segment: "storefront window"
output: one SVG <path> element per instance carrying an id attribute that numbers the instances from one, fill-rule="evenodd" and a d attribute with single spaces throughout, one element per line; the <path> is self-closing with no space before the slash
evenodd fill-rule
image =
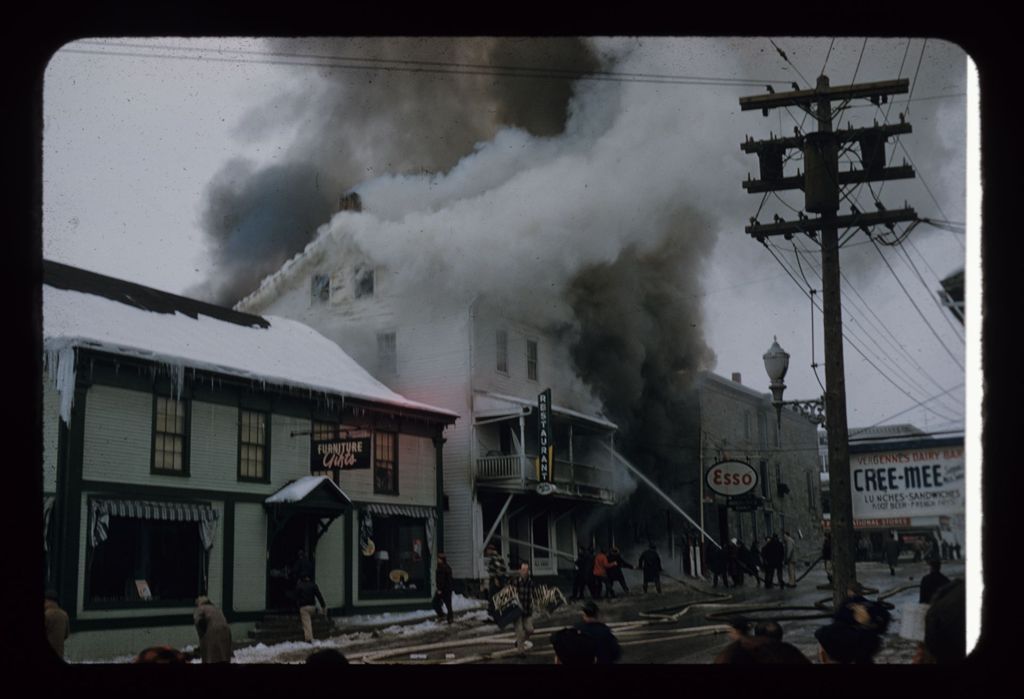
<path id="1" fill-rule="evenodd" d="M 179 522 L 110 516 L 105 539 L 94 547 L 89 558 L 87 596 L 88 602 L 95 604 L 142 602 L 149 604 L 172 603 L 191 603 L 205 589 L 206 557 L 201 541 L 198 522 Z"/>
<path id="2" fill-rule="evenodd" d="M 427 546 L 426 525 L 424 520 L 409 517 L 372 515 L 372 540 L 374 545 L 372 555 L 360 555 L 360 594 L 385 596 L 404 595 L 423 596 L 430 593 L 430 553 Z"/>

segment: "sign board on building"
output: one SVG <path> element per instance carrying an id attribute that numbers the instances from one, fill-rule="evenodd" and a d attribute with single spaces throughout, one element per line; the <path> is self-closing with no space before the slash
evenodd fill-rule
<path id="1" fill-rule="evenodd" d="M 542 482 L 553 482 L 553 467 L 554 463 L 553 456 L 554 451 L 551 400 L 551 390 L 547 389 L 538 396 L 538 434 L 539 456 L 537 462 L 537 479 Z"/>
<path id="2" fill-rule="evenodd" d="M 310 466 L 311 472 L 318 472 L 336 470 L 370 469 L 371 463 L 371 436 L 365 432 L 347 434 L 340 437 L 313 441 L 312 445 Z"/>
<path id="3" fill-rule="evenodd" d="M 713 464 L 705 474 L 705 483 L 715 493 L 727 496 L 740 496 L 753 490 L 758 485 L 758 474 L 748 463 L 734 460 L 725 460 Z"/>
<path id="4" fill-rule="evenodd" d="M 964 514 L 964 451 L 962 446 L 945 446 L 850 454 L 853 519 L 875 519 L 955 516 Z"/>
<path id="5" fill-rule="evenodd" d="M 853 523 L 854 529 L 897 529 L 906 528 L 911 526 L 911 518 L 894 517 L 890 518 L 854 519 Z M 823 528 L 826 530 L 830 529 L 830 518 L 821 519 Z"/>

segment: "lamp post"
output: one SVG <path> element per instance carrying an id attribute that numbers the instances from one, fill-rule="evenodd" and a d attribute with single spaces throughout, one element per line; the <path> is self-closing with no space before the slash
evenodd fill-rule
<path id="1" fill-rule="evenodd" d="M 786 387 L 783 380 L 788 369 L 790 355 L 778 344 L 777 339 L 773 337 L 773 344 L 763 356 L 764 365 L 770 380 L 770 388 L 772 395 L 772 403 L 777 413 L 777 424 L 781 429 L 781 411 L 783 406 L 791 406 L 815 424 L 823 425 L 826 419 L 825 412 L 824 396 L 813 400 L 797 400 L 783 401 L 783 393 Z"/>
<path id="2" fill-rule="evenodd" d="M 829 444 L 830 495 L 831 499 L 830 525 L 832 542 L 833 578 L 833 608 L 837 608 L 845 597 L 849 584 L 857 579 L 853 552 L 853 530 L 852 501 L 849 485 L 849 460 L 847 446 L 848 437 L 845 412 L 845 388 L 833 386 L 830 382 L 830 387 L 837 398 L 835 413 L 827 425 Z M 777 338 L 773 338 L 773 344 L 763 356 L 765 367 L 769 377 L 773 404 L 776 409 L 780 428 L 781 424 L 781 410 L 784 405 L 794 406 L 802 414 L 816 424 L 825 424 L 825 395 L 817 400 L 783 401 L 782 396 L 786 387 L 783 380 L 788 368 L 789 354 L 778 345 Z"/>

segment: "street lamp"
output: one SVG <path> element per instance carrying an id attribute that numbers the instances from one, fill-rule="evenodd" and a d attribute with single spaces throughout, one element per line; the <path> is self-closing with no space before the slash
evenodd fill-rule
<path id="1" fill-rule="evenodd" d="M 763 356 L 764 365 L 770 381 L 770 388 L 772 395 L 772 403 L 777 413 L 777 424 L 781 427 L 781 411 L 783 406 L 791 406 L 812 422 L 819 425 L 824 424 L 825 420 L 825 413 L 824 396 L 814 400 L 799 400 L 783 401 L 783 393 L 786 387 L 783 380 L 788 369 L 790 355 L 778 344 L 777 337 L 773 337 L 773 344 Z"/>

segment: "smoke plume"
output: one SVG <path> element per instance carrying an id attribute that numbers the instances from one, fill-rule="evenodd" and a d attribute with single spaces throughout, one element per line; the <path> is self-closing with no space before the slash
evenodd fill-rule
<path id="1" fill-rule="evenodd" d="M 446 76 L 426 87 L 422 75 L 385 75 L 392 89 L 379 93 L 363 85 L 333 84 L 307 107 L 316 126 L 294 149 L 307 166 L 260 173 L 239 185 L 211 187 L 211 234 L 226 249 L 249 229 L 242 223 L 276 181 L 309 183 L 312 172 L 329 171 L 331 181 L 359 193 L 363 209 L 336 212 L 292 264 L 295 279 L 311 269 L 335 269 L 356 252 L 387 271 L 389 292 L 429 309 L 455 307 L 480 296 L 499 309 L 560 336 L 566 365 L 619 428 L 616 449 L 674 497 L 695 492 L 695 471 L 684 463 L 697 444 L 694 414 L 684 395 L 697 371 L 714 368 L 715 357 L 704 341 L 701 302 L 702 276 L 734 194 L 722 192 L 702 174 L 713 167 L 739 183 L 749 167 L 737 146 L 741 136 L 715 126 L 735 108 L 737 92 L 703 90 L 698 100 L 690 88 L 631 81 L 555 81 L 542 96 L 531 93 L 530 81 Z M 548 51 L 574 58 L 578 65 L 633 74 L 649 73 L 671 58 L 668 41 L 608 40 L 584 44 L 567 40 L 544 44 Z M 508 60 L 524 55 L 513 40 L 449 40 L 433 49 L 449 61 Z M 655 512 L 662 532 L 666 504 L 641 485 L 623 510 L 633 530 L 650 529 L 645 517 Z M 288 208 L 301 195 L 315 211 L 319 194 L 301 194 L 303 187 L 282 186 L 274 207 Z M 302 249 L 303 233 L 266 250 Z M 424 48 L 414 43 L 393 48 L 396 56 Z M 258 131 L 269 126 L 255 122 L 246 127 Z M 559 388 L 559 403 L 572 407 Z M 628 473 L 621 481 L 636 487 Z M 717 69 L 728 72 L 724 57 Z"/>
<path id="2" fill-rule="evenodd" d="M 598 60 L 581 40 L 566 38 L 520 40 L 512 38 L 367 38 L 363 39 L 273 40 L 270 47 L 276 55 L 314 55 L 344 61 L 345 68 L 326 69 L 318 93 L 285 95 L 252 113 L 239 128 L 239 137 L 256 147 L 267 135 L 294 130 L 296 135 L 283 164 L 255 171 L 250 163 L 234 161 L 226 165 L 209 186 L 203 226 L 215 266 L 209 281 L 189 293 L 230 306 L 293 255 L 302 250 L 337 206 L 338 196 L 347 189 L 384 173 L 402 174 L 446 171 L 503 127 L 517 127 L 534 136 L 555 136 L 563 130 L 574 77 L 596 69 Z M 564 77 L 495 76 L 495 71 L 480 69 L 483 65 L 566 70 Z"/>

